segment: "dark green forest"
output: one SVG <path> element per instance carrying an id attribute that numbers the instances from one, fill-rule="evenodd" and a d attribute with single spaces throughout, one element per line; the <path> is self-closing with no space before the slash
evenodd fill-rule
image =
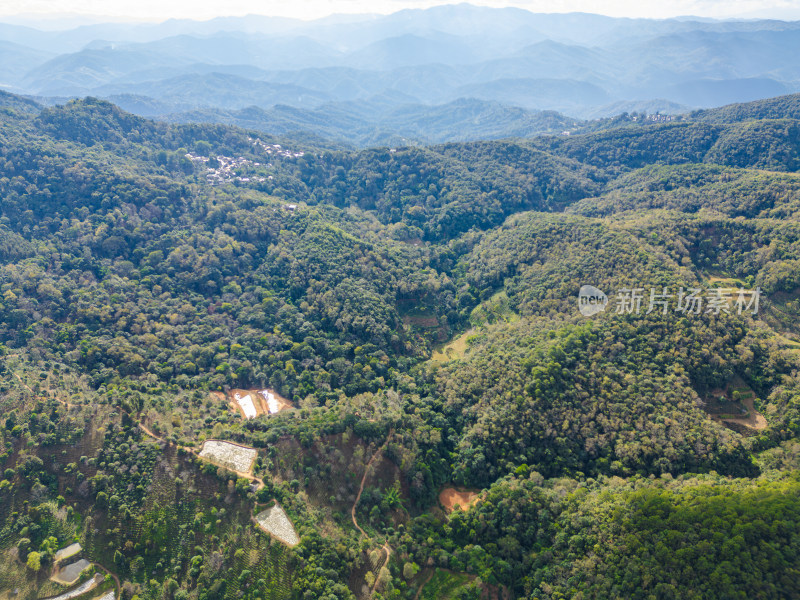
<path id="1" fill-rule="evenodd" d="M 103 582 L 86 600 L 113 589 L 121 600 L 415 599 L 800 598 L 800 128 L 794 97 L 694 113 L 670 124 L 618 118 L 580 135 L 343 151 L 220 125 L 175 125 L 146 120 L 91 97 L 50 108 L 2 93 L 0 107 L 0 598 L 47 599 L 67 589 L 50 580 L 58 549 L 77 541 Z M 282 397 L 290 409 L 245 420 L 229 401 L 234 391 L 267 389 Z M 251 473 L 202 458 L 206 440 L 226 440 L 255 450 Z M 286 545 L 257 526 L 255 515 L 277 503 L 291 520 L 300 542 Z M 578 290 L 588 283 L 608 294 L 606 311 L 586 318 L 578 311 Z M 474 503 L 453 510 L 440 491 L 471 493 Z M 641 310 L 625 310 L 618 293 L 639 288 Z M 737 310 L 736 294 L 760 292 L 758 309 Z M 698 310 L 678 309 L 688 290 L 703 292 Z M 653 306 L 652 290 L 670 300 Z"/>

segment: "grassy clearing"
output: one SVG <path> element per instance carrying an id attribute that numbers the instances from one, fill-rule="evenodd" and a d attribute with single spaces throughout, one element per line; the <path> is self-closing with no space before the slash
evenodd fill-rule
<path id="1" fill-rule="evenodd" d="M 800 323 L 797 318 L 800 308 L 800 294 L 796 289 L 793 293 L 777 292 L 769 295 L 768 300 L 761 303 L 762 309 L 759 313 L 759 318 L 763 320 L 778 333 L 777 338 L 789 351 L 800 350 L 800 344 L 797 340 L 800 336 Z"/>
<path id="2" fill-rule="evenodd" d="M 431 360 L 442 363 L 463 358 L 472 342 L 480 334 L 480 330 L 487 325 L 503 322 L 510 323 L 519 319 L 519 315 L 511 308 L 510 301 L 505 291 L 500 291 L 476 307 L 470 315 L 471 328 L 447 343 L 437 347 L 432 354 Z"/>
<path id="3" fill-rule="evenodd" d="M 438 362 L 445 362 L 462 358 L 465 354 L 470 344 L 471 339 L 475 332 L 474 329 L 470 329 L 457 337 L 447 344 L 442 346 L 434 351 L 431 357 L 432 360 Z"/>
<path id="4" fill-rule="evenodd" d="M 473 309 L 470 315 L 470 322 L 475 328 L 490 324 L 501 322 L 512 322 L 517 320 L 519 316 L 512 308 L 506 291 L 503 290 L 496 293 L 487 300 L 483 302 Z"/>
<path id="5" fill-rule="evenodd" d="M 0 553 L 0 600 L 33 600 L 57 595 L 63 592 L 66 588 L 48 580 L 46 572 L 39 573 L 37 577 L 32 577 L 32 573 L 21 563 L 16 558 L 10 549 Z M 19 594 L 13 596 L 9 593 L 19 589 Z"/>
<path id="6" fill-rule="evenodd" d="M 16 533 L 13 525 L 0 529 L 0 600 L 5 600 L 2 593 L 19 589 L 19 593 L 13 600 L 24 600 L 57 596 L 69 588 L 49 579 L 52 565 L 44 564 L 38 573 L 33 573 L 19 557 L 17 544 L 21 536 Z M 39 516 L 38 526 L 46 527 L 50 534 L 58 539 L 65 540 L 72 540 L 76 535 L 75 522 L 67 517 L 66 512 L 59 510 L 55 501 L 38 504 L 37 509 Z M 0 503 L 0 518 L 8 511 L 20 511 L 19 497 L 6 495 Z M 14 524 L 14 517 L 6 516 L 10 523 Z"/>
<path id="7" fill-rule="evenodd" d="M 708 279 L 708 284 L 712 287 L 718 287 L 723 288 L 730 287 L 740 289 L 749 289 L 746 283 L 742 279 L 730 277 L 710 276 Z"/>
<path id="8" fill-rule="evenodd" d="M 776 337 L 779 342 L 787 349 L 791 351 L 800 351 L 800 342 L 787 337 L 783 335 L 777 335 Z"/>
<path id="9" fill-rule="evenodd" d="M 454 573 L 437 568 L 430 580 L 426 583 L 419 596 L 419 600 L 447 600 L 454 597 L 457 593 L 470 584 L 472 579 L 469 575 L 462 573 Z"/>

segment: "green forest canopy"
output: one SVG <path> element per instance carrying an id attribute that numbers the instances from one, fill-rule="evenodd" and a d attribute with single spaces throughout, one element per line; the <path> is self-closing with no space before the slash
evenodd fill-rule
<path id="1" fill-rule="evenodd" d="M 378 598 L 412 598 L 434 568 L 469 575 L 454 593 L 464 597 L 502 588 L 516 598 L 797 598 L 799 508 L 797 482 L 800 231 L 797 188 L 798 124 L 790 114 L 740 112 L 751 120 L 696 115 L 678 123 L 623 126 L 580 135 L 409 148 L 335 151 L 222 126 L 168 125 L 134 117 L 103 101 L 84 99 L 45 110 L 5 95 L 0 128 L 0 347 L 4 359 L 0 398 L 0 549 L 20 557 L 0 569 L 0 588 L 36 577 L 20 560 L 35 552 L 48 568 L 55 548 L 79 538 L 91 559 L 121 577 L 128 598 L 354 598 L 374 584 Z M 761 288 L 761 312 L 753 314 L 615 313 L 615 290 L 627 288 Z M 247 480 L 195 461 L 190 451 L 211 436 L 257 447 L 256 473 L 265 486 L 254 493 Z M 244 422 L 210 391 L 270 386 L 298 409 Z M 287 510 L 302 538 L 294 550 L 270 542 L 249 524 L 254 505 L 276 499 Z M 447 483 L 483 490 L 475 508 L 445 516 L 436 506 L 437 492 Z M 586 283 L 610 293 L 610 310 L 588 320 L 577 312 L 577 292 Z M 444 363 L 429 362 L 432 349 L 470 329 L 465 352 Z M 767 423 L 759 430 L 722 421 L 745 411 L 743 393 Z M 377 466 L 356 503 L 360 476 L 380 446 Z M 384 543 L 393 550 L 387 566 L 380 563 Z M 158 443 L 136 425 L 140 422 L 165 441 Z M 352 527 L 351 508 L 367 535 Z"/>

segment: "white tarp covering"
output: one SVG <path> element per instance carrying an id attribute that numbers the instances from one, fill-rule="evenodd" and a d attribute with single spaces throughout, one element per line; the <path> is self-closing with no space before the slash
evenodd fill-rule
<path id="1" fill-rule="evenodd" d="M 246 395 L 242 397 L 237 393 L 234 397 L 244 413 L 246 418 L 249 419 L 255 418 L 257 415 L 257 411 L 252 398 L 250 394 Z"/>
<path id="2" fill-rule="evenodd" d="M 280 403 L 271 391 L 267 389 L 268 390 L 263 390 L 259 393 L 266 399 L 269 411 L 270 414 L 274 414 L 280 411 Z"/>

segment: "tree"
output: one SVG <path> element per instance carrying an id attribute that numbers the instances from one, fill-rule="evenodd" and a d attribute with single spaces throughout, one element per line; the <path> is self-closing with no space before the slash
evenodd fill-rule
<path id="1" fill-rule="evenodd" d="M 416 563 L 412 562 L 406 562 L 403 567 L 403 577 L 407 580 L 411 580 L 419 571 L 420 567 Z"/>
<path id="2" fill-rule="evenodd" d="M 28 554 L 26 565 L 31 571 L 38 572 L 41 568 L 41 554 L 35 551 Z"/>

